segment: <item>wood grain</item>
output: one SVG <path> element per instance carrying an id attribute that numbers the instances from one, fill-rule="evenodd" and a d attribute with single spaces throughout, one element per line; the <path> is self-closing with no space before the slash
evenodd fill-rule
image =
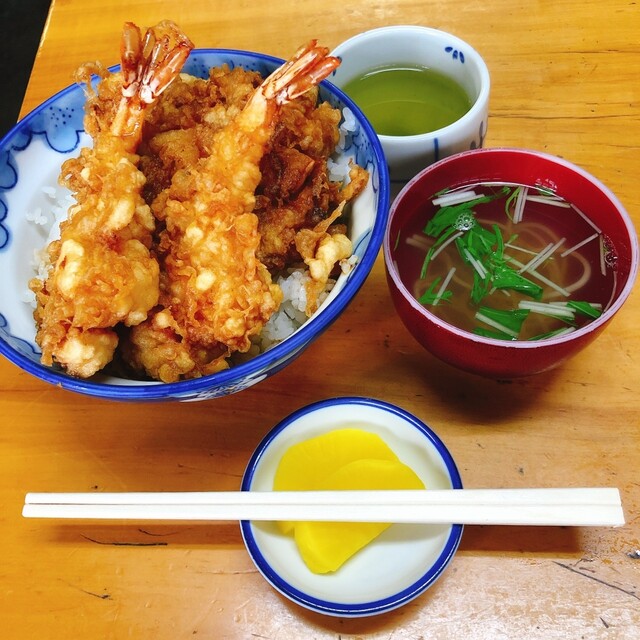
<path id="1" fill-rule="evenodd" d="M 0 363 L 0 540 L 4 554 L 0 574 L 0 614 L 4 639 L 59 638 L 148 638 L 174 640 L 198 637 L 225 639 L 374 638 L 378 639 L 635 638 L 640 628 L 640 427 L 638 394 L 640 376 L 637 290 L 597 342 L 555 371 L 510 383 L 489 381 L 453 370 L 421 350 L 393 313 L 381 258 L 351 306 L 322 337 L 281 373 L 238 395 L 200 403 L 152 405 L 117 404 L 87 398 L 41 383 L 3 359 Z M 618 529 L 581 529 L 468 527 L 450 568 L 431 590 L 400 610 L 372 619 L 346 620 L 323 617 L 298 608 L 273 591 L 253 567 L 236 526 L 81 524 L 23 520 L 19 513 L 26 491 L 237 490 L 248 457 L 263 435 L 286 414 L 311 401 L 346 394 L 370 395 L 404 406 L 433 427 L 451 449 L 467 487 L 500 487 L 606 485 L 620 487 L 628 524 Z M 146 26 L 166 17 L 179 22 L 198 46 L 250 49 L 284 57 L 312 36 L 331 47 L 357 32 L 389 24 L 421 24 L 448 30 L 471 43 L 487 61 L 493 79 L 487 145 L 534 148 L 559 155 L 589 170 L 616 193 L 639 226 L 640 87 L 638 80 L 640 10 L 629 0 L 562 0 L 534 3 L 515 0 L 476 2 L 389 0 L 318 3 L 314 0 L 224 3 L 219 0 L 104 0 L 54 0 L 24 101 L 23 114 L 69 83 L 76 65 L 91 59 L 117 63 L 120 28 L 126 19 Z"/>

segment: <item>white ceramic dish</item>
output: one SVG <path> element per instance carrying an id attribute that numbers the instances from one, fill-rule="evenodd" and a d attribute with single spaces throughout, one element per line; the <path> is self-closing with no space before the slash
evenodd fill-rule
<path id="1" fill-rule="evenodd" d="M 35 342 L 35 326 L 28 294 L 28 282 L 35 274 L 35 252 L 44 248 L 53 221 L 52 208 L 68 194 L 56 185 L 61 163 L 91 142 L 83 130 L 84 93 L 80 86 L 71 86 L 50 98 L 18 123 L 0 142 L 0 316 L 0 353 L 26 371 L 54 385 L 92 396 L 130 401 L 193 400 L 211 399 L 248 388 L 281 369 L 297 356 L 337 318 L 357 292 L 371 269 L 381 246 L 389 205 L 389 180 L 383 153 L 376 135 L 360 111 L 343 93 L 326 82 L 321 85 L 320 97 L 338 108 L 349 109 L 353 115 L 353 129 L 337 159 L 350 157 L 370 171 L 370 183 L 351 208 L 349 232 L 357 261 L 351 273 L 341 276 L 331 293 L 314 316 L 285 341 L 247 362 L 215 374 L 196 379 L 167 384 L 135 381 L 99 374 L 88 380 L 76 379 L 55 368 L 40 365 L 40 351 Z M 281 60 L 260 54 L 230 50 L 193 50 L 184 71 L 205 78 L 210 67 L 225 64 L 256 70 L 266 75 L 281 64 Z"/>
<path id="2" fill-rule="evenodd" d="M 359 552 L 334 574 L 313 574 L 303 562 L 292 537 L 281 533 L 275 523 L 243 521 L 241 525 L 246 546 L 258 569 L 274 588 L 297 604 L 317 612 L 334 616 L 355 617 L 379 614 L 402 606 L 428 589 L 441 574 L 455 554 L 464 528 L 459 525 L 394 524 L 368 546 Z M 337 428 L 354 426 L 379 434 L 404 463 L 408 464 L 422 479 L 427 488 L 439 489 L 462 488 L 462 483 L 454 461 L 446 447 L 434 432 L 416 417 L 393 405 L 369 398 L 346 397 L 327 400 L 304 407 L 283 420 L 262 441 L 250 460 L 242 482 L 242 490 L 272 491 L 274 474 L 280 459 L 288 447 L 296 443 Z"/>

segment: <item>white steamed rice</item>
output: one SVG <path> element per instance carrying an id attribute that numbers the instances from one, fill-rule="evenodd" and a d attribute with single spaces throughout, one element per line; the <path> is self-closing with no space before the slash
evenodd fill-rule
<path id="1" fill-rule="evenodd" d="M 262 353 L 291 335 L 306 322 L 307 318 L 305 311 L 307 300 L 305 285 L 311 278 L 306 269 L 300 268 L 298 269 L 291 269 L 285 274 L 278 277 L 276 281 L 283 293 L 283 300 L 277 312 L 274 313 L 264 327 L 257 341 L 258 350 Z M 335 280 L 330 279 L 318 300 L 319 305 L 325 299 L 335 284 Z"/>

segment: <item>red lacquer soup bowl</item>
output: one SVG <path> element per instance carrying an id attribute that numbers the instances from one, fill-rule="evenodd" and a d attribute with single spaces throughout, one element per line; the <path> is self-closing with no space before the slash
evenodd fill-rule
<path id="1" fill-rule="evenodd" d="M 631 219 L 618 199 L 606 186 L 582 169 L 562 159 L 534 151 L 496 148 L 471 150 L 442 160 L 426 168 L 408 183 L 393 202 L 383 243 L 388 285 L 399 317 L 418 342 L 436 357 L 460 369 L 491 378 L 511 378 L 535 374 L 554 368 L 592 342 L 619 311 L 631 292 L 638 270 L 638 240 Z M 609 276 L 610 289 L 597 317 L 585 323 L 568 323 L 568 329 L 540 339 L 509 338 L 492 327 L 478 335 L 467 327 L 462 329 L 436 315 L 432 304 L 419 302 L 415 293 L 416 269 L 407 274 L 406 251 L 416 250 L 405 241 L 410 229 L 422 229 L 435 214 L 434 197 L 438 194 L 469 190 L 470 186 L 487 183 L 525 186 L 529 195 L 538 194 L 562 204 L 553 215 L 563 220 L 562 224 L 588 224 L 593 231 L 591 243 L 602 247 L 599 260 L 591 255 L 589 268 Z M 521 258 L 517 271 L 533 281 L 540 267 L 525 269 L 526 258 Z M 573 251 L 565 245 L 557 250 L 550 260 Z M 438 304 L 452 304 L 450 300 L 441 299 Z"/>

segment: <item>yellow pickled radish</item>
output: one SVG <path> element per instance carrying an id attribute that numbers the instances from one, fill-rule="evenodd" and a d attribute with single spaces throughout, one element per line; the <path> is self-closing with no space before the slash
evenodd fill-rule
<path id="1" fill-rule="evenodd" d="M 379 435 L 359 428 L 349 427 L 330 431 L 295 444 L 288 448 L 279 462 L 274 479 L 274 490 L 316 490 L 326 478 L 340 468 L 353 461 L 363 459 L 398 460 L 397 456 Z"/>
<path id="2" fill-rule="evenodd" d="M 398 460 L 397 456 L 379 435 L 358 428 L 346 427 L 328 432 L 293 445 L 287 450 L 280 461 L 275 474 L 273 489 L 277 491 L 295 490 L 300 491 L 324 489 L 323 483 L 326 478 L 345 465 L 359 459 Z M 280 530 L 288 534 L 293 528 L 293 523 L 284 521 L 278 523 Z"/>
<path id="3" fill-rule="evenodd" d="M 372 541 L 391 525 L 380 523 L 310 522 L 296 522 L 294 532 L 294 538 L 301 556 L 310 571 L 317 574 L 324 574 L 334 572 L 342 566 L 347 560 Z"/>
<path id="4" fill-rule="evenodd" d="M 309 522 L 294 522 L 295 542 L 304 561 L 311 571 L 322 574 L 336 571 L 350 558 L 389 527 L 391 523 Z M 425 488 L 424 484 L 412 469 L 398 460 L 360 459 L 349 463 L 338 469 L 323 482 L 322 490 L 413 489 L 417 490 Z"/>

